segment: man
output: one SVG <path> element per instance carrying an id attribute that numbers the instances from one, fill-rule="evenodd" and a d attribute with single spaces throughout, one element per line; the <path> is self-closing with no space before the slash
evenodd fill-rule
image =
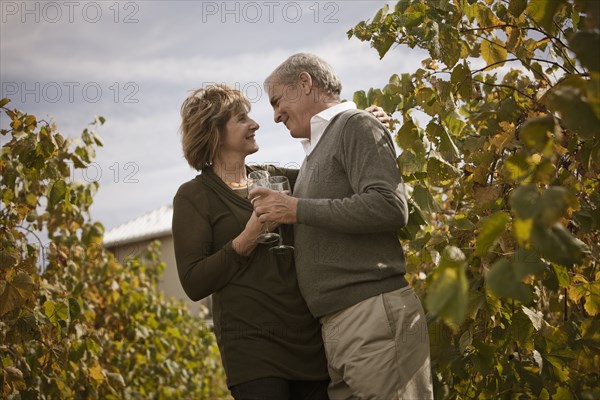
<path id="1" fill-rule="evenodd" d="M 326 62 L 311 54 L 295 54 L 279 66 L 265 81 L 276 123 L 284 123 L 292 137 L 302 139 L 307 155 L 294 188 L 293 197 L 262 188 L 251 192 L 256 212 L 261 222 L 273 221 L 295 225 L 296 264 L 299 286 L 310 310 L 321 321 L 330 377 L 329 396 L 333 399 L 431 399 L 432 392 L 427 325 L 420 301 L 404 278 L 405 268 L 404 256 L 395 232 L 407 223 L 408 214 L 403 185 L 396 163 L 392 139 L 383 126 L 365 112 L 357 110 L 353 102 L 340 103 L 341 84 L 334 71 Z"/>

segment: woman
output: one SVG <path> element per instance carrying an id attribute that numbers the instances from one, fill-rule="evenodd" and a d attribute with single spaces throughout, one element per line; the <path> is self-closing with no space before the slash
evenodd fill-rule
<path id="1" fill-rule="evenodd" d="M 185 158 L 191 166 L 202 173 L 180 187 L 173 201 L 173 233 L 178 271 L 181 283 L 188 296 L 195 302 L 213 293 L 213 308 L 214 328 L 229 388 L 235 399 L 327 399 L 328 374 L 319 325 L 310 313 L 299 291 L 294 270 L 293 254 L 272 254 L 267 244 L 257 244 L 256 239 L 262 228 L 247 197 L 247 174 L 253 169 L 245 165 L 245 157 L 259 150 L 254 135 L 260 126 L 249 117 L 250 103 L 241 92 L 223 85 L 214 85 L 194 91 L 182 105 L 182 145 Z M 297 171 L 266 167 L 272 175 L 287 175 L 293 187 Z M 385 115 L 379 118 L 384 122 L 388 119 Z M 284 235 L 285 241 L 290 242 L 289 235 Z"/>

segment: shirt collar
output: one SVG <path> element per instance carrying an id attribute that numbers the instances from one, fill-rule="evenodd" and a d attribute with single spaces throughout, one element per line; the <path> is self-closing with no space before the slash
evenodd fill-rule
<path id="1" fill-rule="evenodd" d="M 355 103 L 351 101 L 347 101 L 328 108 L 315 115 L 311 119 L 311 139 L 304 139 L 301 141 L 307 156 L 311 153 L 322 136 L 332 119 L 338 114 L 344 111 L 357 108 Z"/>

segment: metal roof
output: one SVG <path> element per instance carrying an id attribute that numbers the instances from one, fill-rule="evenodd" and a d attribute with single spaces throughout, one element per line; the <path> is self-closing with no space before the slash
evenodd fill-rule
<path id="1" fill-rule="evenodd" d="M 105 247 L 112 247 L 129 243 L 143 241 L 172 234 L 171 228 L 173 211 L 172 205 L 167 205 L 154 210 L 114 228 L 105 233 L 103 242 Z"/>

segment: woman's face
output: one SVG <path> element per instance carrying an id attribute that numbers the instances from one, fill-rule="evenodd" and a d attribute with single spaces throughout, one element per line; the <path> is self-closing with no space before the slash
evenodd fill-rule
<path id="1" fill-rule="evenodd" d="M 259 125 L 252 119 L 248 115 L 247 111 L 242 111 L 231 116 L 231 117 L 225 126 L 225 130 L 220 150 L 221 156 L 220 158 L 228 154 L 245 156 L 255 153 L 259 148 L 255 140 L 255 132 L 259 129 Z"/>

